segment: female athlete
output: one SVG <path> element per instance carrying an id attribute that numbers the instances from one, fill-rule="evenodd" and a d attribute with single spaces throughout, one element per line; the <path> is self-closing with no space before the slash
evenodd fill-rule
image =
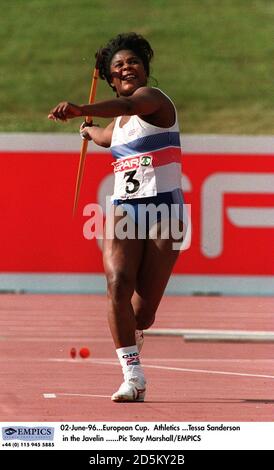
<path id="1" fill-rule="evenodd" d="M 104 128 L 82 124 L 80 131 L 82 137 L 93 141 L 100 146 L 109 147 L 116 160 L 114 164 L 115 184 L 110 217 L 112 229 L 112 237 L 105 234 L 103 246 L 103 261 L 107 281 L 109 306 L 108 321 L 125 380 L 118 390 L 112 396 L 112 400 L 118 402 L 129 402 L 144 401 L 146 389 L 146 381 L 139 354 L 143 343 L 143 330 L 149 328 L 155 320 L 155 314 L 162 297 L 179 252 L 174 246 L 174 235 L 163 236 L 162 227 L 164 220 L 170 226 L 171 220 L 176 219 L 182 228 L 183 201 L 181 187 L 181 155 L 179 130 L 176 110 L 171 100 L 160 89 L 148 86 L 150 67 L 153 51 L 145 38 L 135 33 L 118 35 L 96 54 L 100 77 L 106 80 L 116 94 L 116 98 L 95 103 L 91 105 L 77 105 L 67 102 L 61 102 L 48 114 L 50 119 L 64 121 L 68 119 L 84 116 L 94 116 L 114 119 Z M 125 217 L 135 236 L 121 237 L 120 226 Z M 160 210 L 168 208 L 167 213 Z"/>

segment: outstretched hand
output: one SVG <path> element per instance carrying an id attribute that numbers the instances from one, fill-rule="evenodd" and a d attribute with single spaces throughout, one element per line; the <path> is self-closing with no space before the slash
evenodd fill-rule
<path id="1" fill-rule="evenodd" d="M 73 118 L 82 116 L 82 112 L 80 107 L 71 103 L 67 102 L 60 102 L 54 109 L 49 112 L 48 118 L 52 120 L 58 120 L 65 121 Z"/>

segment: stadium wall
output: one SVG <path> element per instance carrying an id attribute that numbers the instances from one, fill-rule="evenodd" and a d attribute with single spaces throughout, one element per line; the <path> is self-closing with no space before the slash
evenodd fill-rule
<path id="1" fill-rule="evenodd" d="M 96 202 L 105 210 L 105 197 L 112 192 L 113 179 L 110 153 L 90 143 L 77 215 L 73 218 L 72 213 L 75 183 L 79 158 L 80 139 L 75 134 L 1 133 L 0 138 L 0 201 L 1 207 L 0 256 L 0 291 L 33 292 L 104 292 L 106 287 L 103 271 L 101 251 L 101 239 L 89 239 L 91 214 L 89 205 Z M 166 292 L 172 294 L 259 295 L 274 295 L 274 211 L 273 206 L 274 184 L 274 136 L 255 136 L 183 135 L 181 139 L 182 147 L 182 185 L 186 201 L 191 207 L 191 232 L 189 225 L 188 239 L 180 255 Z"/>

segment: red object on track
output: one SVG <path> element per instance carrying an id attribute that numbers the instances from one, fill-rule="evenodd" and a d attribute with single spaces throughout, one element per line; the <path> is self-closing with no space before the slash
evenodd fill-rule
<path id="1" fill-rule="evenodd" d="M 75 359 L 77 352 L 75 348 L 73 348 L 75 347 L 71 348 L 70 353 L 71 358 Z"/>
<path id="2" fill-rule="evenodd" d="M 88 358 L 90 355 L 90 350 L 86 347 L 82 347 L 84 348 L 81 348 L 79 353 L 82 358 Z"/>

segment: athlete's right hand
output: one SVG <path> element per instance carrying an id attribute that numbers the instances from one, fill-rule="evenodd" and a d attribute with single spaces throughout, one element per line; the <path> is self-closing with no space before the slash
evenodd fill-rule
<path id="1" fill-rule="evenodd" d="M 84 140 L 92 140 L 92 138 L 89 132 L 90 128 L 91 127 L 93 126 L 92 122 L 88 123 L 89 122 L 84 121 L 81 125 L 79 130 L 81 138 Z"/>
<path id="2" fill-rule="evenodd" d="M 54 120 L 58 120 L 65 121 L 73 118 L 82 116 L 82 114 L 81 107 L 71 103 L 67 102 L 60 102 L 55 108 L 51 110 L 48 116 L 49 119 Z"/>

